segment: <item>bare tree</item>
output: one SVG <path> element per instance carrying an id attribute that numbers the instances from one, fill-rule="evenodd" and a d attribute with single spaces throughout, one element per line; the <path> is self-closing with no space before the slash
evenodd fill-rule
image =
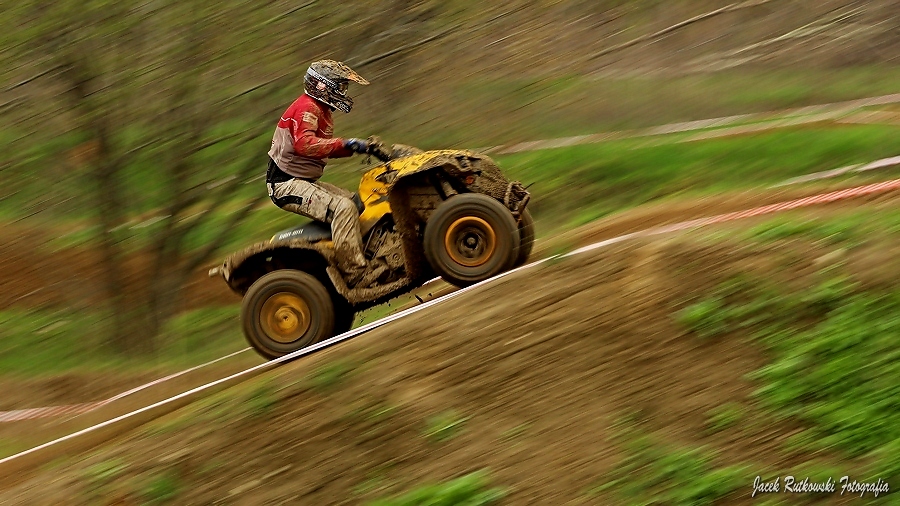
<path id="1" fill-rule="evenodd" d="M 211 129 L 223 117 L 222 100 L 213 93 L 216 76 L 210 74 L 209 64 L 216 39 L 199 19 L 209 15 L 200 6 L 177 2 L 160 2 L 134 6 L 94 0 L 82 4 L 31 2 L 25 14 L 34 28 L 22 36 L 42 66 L 39 80 L 49 80 L 62 91 L 64 114 L 70 117 L 75 128 L 85 139 L 81 151 L 90 185 L 83 201 L 92 206 L 100 232 L 97 240 L 103 263 L 103 287 L 110 314 L 109 344 L 123 353 L 145 353 L 153 350 L 162 325 L 178 311 L 180 295 L 190 276 L 212 256 L 261 198 L 243 202 L 235 199 L 243 181 L 262 170 L 265 147 L 262 129 L 242 131 L 215 138 Z M 156 200 L 163 202 L 149 247 L 151 256 L 146 292 L 130 293 L 126 288 L 124 240 L 129 229 L 123 226 L 133 213 L 125 181 L 137 159 L 152 153 L 163 183 Z M 227 205 L 234 206 L 227 219 L 200 248 L 190 248 L 186 239 L 199 229 L 212 229 L 212 218 Z M 223 156 L 212 159 L 200 155 L 211 148 L 226 146 Z M 241 156 L 243 146 L 256 142 L 256 156 Z"/>

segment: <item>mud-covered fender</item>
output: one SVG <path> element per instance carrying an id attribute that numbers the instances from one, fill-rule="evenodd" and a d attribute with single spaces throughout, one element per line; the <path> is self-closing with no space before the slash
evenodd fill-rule
<path id="1" fill-rule="evenodd" d="M 392 188 L 405 178 L 440 167 L 449 174 L 456 177 L 463 177 L 479 173 L 481 165 L 486 162 L 493 164 L 488 157 L 464 150 L 440 150 L 438 151 L 429 151 L 393 160 L 386 164 L 386 170 L 383 176 L 384 182 L 388 183 L 388 189 Z"/>
<path id="2" fill-rule="evenodd" d="M 438 168 L 461 183 L 468 192 L 480 193 L 493 197 L 506 207 L 518 218 L 530 199 L 530 194 L 521 182 L 508 180 L 498 166 L 490 157 L 465 150 L 443 150 L 441 151 L 430 151 L 415 155 L 394 160 L 386 164 L 386 171 L 380 176 L 387 185 L 389 191 L 402 181 L 413 176 Z"/>
<path id="3" fill-rule="evenodd" d="M 334 264 L 334 253 L 333 244 L 329 239 L 313 243 L 300 239 L 279 240 L 276 235 L 272 240 L 251 245 L 226 257 L 221 265 L 208 271 L 211 277 L 220 276 L 236 293 L 243 294 L 252 282 L 267 271 L 277 268 L 293 268 L 305 271 L 315 275 L 323 275 L 326 267 Z"/>

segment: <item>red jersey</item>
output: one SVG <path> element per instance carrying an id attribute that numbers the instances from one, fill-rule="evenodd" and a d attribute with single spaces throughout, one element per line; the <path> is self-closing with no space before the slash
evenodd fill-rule
<path id="1" fill-rule="evenodd" d="M 304 93 L 288 107 L 278 123 L 272 142 L 272 147 L 268 154 L 273 159 L 280 169 L 291 176 L 314 180 L 322 176 L 328 158 L 349 157 L 354 152 L 344 147 L 344 139 L 333 138 L 333 122 L 331 109 Z"/>

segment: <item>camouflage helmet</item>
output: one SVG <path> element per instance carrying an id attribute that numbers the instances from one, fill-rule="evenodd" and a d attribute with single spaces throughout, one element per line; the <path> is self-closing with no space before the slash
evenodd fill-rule
<path id="1" fill-rule="evenodd" d="M 306 73 L 304 83 L 306 94 L 334 108 L 349 113 L 353 105 L 353 100 L 347 93 L 348 86 L 351 81 L 367 86 L 369 82 L 343 63 L 331 60 L 321 60 L 312 63 Z"/>

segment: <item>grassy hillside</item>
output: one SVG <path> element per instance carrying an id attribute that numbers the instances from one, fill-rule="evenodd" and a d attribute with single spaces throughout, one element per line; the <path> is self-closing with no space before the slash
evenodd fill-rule
<path id="1" fill-rule="evenodd" d="M 702 196 L 746 190 L 783 181 L 791 177 L 898 154 L 892 140 L 897 136 L 897 126 L 800 127 L 747 136 L 682 143 L 683 135 L 663 136 L 651 144 L 641 139 L 498 156 L 498 160 L 511 176 L 532 185 L 533 211 L 538 221 L 538 239 L 549 238 L 587 222 L 651 202 L 681 202 Z M 143 367 L 102 351 L 102 331 L 110 323 L 97 308 L 95 269 L 87 269 L 86 261 L 69 258 L 68 278 L 55 279 L 52 287 L 34 285 L 35 279 L 9 270 L 9 280 L 22 280 L 15 286 L 9 286 L 4 298 L 12 307 L 0 313 L 2 348 L 0 363 L 8 373 L 30 376 L 77 370 Z M 173 321 L 163 334 L 152 364 L 173 367 L 201 362 L 244 347 L 237 320 L 237 297 L 230 294 L 219 280 L 203 280 L 192 287 L 186 302 L 192 309 Z M 29 218 L 30 222 L 44 222 L 46 242 L 34 246 L 30 256 L 38 269 L 47 269 L 45 279 L 74 247 L 83 250 L 93 246 L 97 231 L 75 205 L 69 215 L 57 217 L 55 209 Z M 278 230 L 293 226 L 301 219 L 265 203 L 240 225 L 222 253 L 268 238 Z M 152 213 L 133 223 L 129 245 L 137 260 L 161 225 L 152 223 Z M 230 208 L 226 206 L 210 225 L 187 238 L 189 247 L 199 248 L 225 224 Z M 345 162 L 331 179 L 350 186 L 363 166 Z M 7 245 L 6 256 L 22 250 L 26 246 Z M 138 291 L 142 285 L 138 267 L 132 284 Z M 241 198 L 249 198 L 258 186 L 248 186 Z M 889 170 L 874 177 L 888 177 L 897 171 Z M 146 172 L 145 179 L 152 182 L 153 172 Z"/>
<path id="2" fill-rule="evenodd" d="M 265 193 L 260 180 L 275 118 L 301 91 L 301 78 L 310 60 L 327 57 L 348 61 L 374 84 L 358 90 L 354 112 L 336 117 L 339 136 L 382 135 L 386 140 L 433 148 L 471 148 L 829 102 L 899 91 L 891 2 L 769 2 L 712 17 L 604 56 L 596 53 L 723 6 L 723 1 L 506 1 L 485 6 L 468 1 L 353 0 L 340 6 L 314 0 L 300 3 L 229 0 L 205 7 L 163 0 L 138 7 L 96 0 L 85 3 L 4 2 L 0 20 L 12 28 L 1 36 L 0 71 L 6 84 L 0 128 L 0 222 L 5 224 L 8 290 L 11 348 L 27 347 L 31 332 L 57 312 L 73 322 L 71 336 L 88 334 L 108 324 L 96 314 L 102 275 L 127 271 L 128 277 L 161 279 L 146 273 L 148 244 L 171 225 L 210 217 L 171 246 L 179 254 L 196 252 L 223 232 L 235 231 L 215 255 L 264 238 L 298 220 L 265 202 L 235 226 L 228 222 L 246 202 Z M 652 143 L 632 140 L 495 157 L 511 177 L 532 185 L 534 210 L 542 236 L 647 202 L 771 184 L 799 174 L 895 155 L 896 125 L 820 126 L 691 143 L 676 134 Z M 92 249 L 102 238 L 111 238 L 130 266 L 63 269 L 74 258 L 100 259 Z M 79 54 L 97 70 L 77 107 L 70 100 L 79 83 L 69 79 L 59 57 Z M 109 130 L 110 160 L 121 168 L 112 182 L 100 178 L 90 150 L 100 130 Z M 363 167 L 357 159 L 332 162 L 324 180 L 354 188 Z M 199 193 L 198 202 L 167 219 L 165 208 L 178 193 L 176 182 Z M 181 146 L 200 125 L 208 127 L 195 142 L 204 148 L 179 157 Z M 122 214 L 97 212 L 107 195 L 121 197 Z M 53 347 L 35 356 L 37 370 L 55 362 Z M 249 178 L 235 179 L 245 159 L 260 162 Z M 237 192 L 217 200 L 214 190 L 233 178 Z M 191 166 L 186 176 L 172 176 L 182 160 Z M 109 124 L 98 130 L 95 118 L 106 117 Z M 144 286 L 126 278 L 121 286 Z"/>
<path id="3" fill-rule="evenodd" d="M 40 503 L 94 504 L 100 497 L 112 501 L 209 502 L 226 496 L 238 503 L 293 501 L 328 504 L 515 504 L 531 501 L 549 504 L 695 504 L 748 503 L 754 477 L 796 476 L 818 482 L 847 475 L 859 481 L 898 480 L 896 387 L 897 287 L 897 202 L 895 198 L 845 214 L 806 212 L 791 216 L 806 227 L 786 233 L 780 220 L 764 220 L 753 227 L 720 227 L 679 236 L 629 242 L 511 275 L 498 282 L 205 399 L 99 447 L 87 455 L 59 459 L 29 482 L 0 494 L 3 499 Z M 832 231 L 886 210 L 892 224 L 870 224 L 864 242 Z M 807 504 L 809 496 L 781 494 L 761 498 L 779 504 Z M 896 504 L 894 494 L 880 499 Z"/>

